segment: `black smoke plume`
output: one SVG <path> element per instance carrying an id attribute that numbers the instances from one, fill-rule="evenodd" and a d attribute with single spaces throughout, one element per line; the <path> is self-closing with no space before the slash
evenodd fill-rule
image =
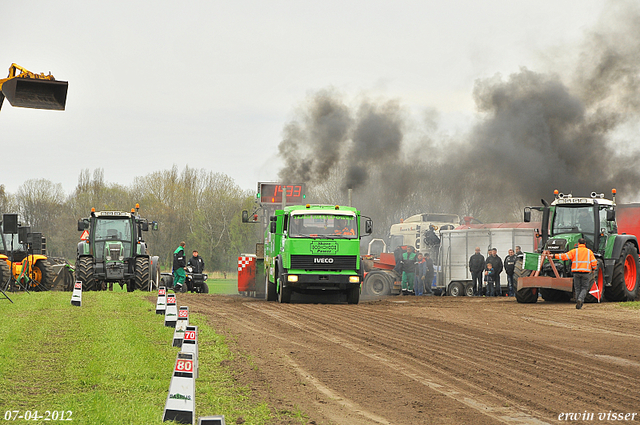
<path id="1" fill-rule="evenodd" d="M 640 122 L 640 12 L 635 3 L 615 2 L 592 31 L 586 34 L 572 73 L 563 76 L 564 68 L 555 73 L 537 72 L 524 68 L 506 78 L 499 75 L 475 81 L 473 96 L 481 119 L 464 137 L 449 139 L 439 137 L 431 119 L 418 130 L 398 101 L 362 101 L 352 106 L 337 91 L 325 90 L 310 96 L 293 121 L 286 126 L 279 150 L 285 165 L 278 176 L 284 181 L 307 183 L 310 193 L 317 193 L 320 202 L 345 202 L 347 187 L 354 190 L 354 203 L 377 220 L 379 234 L 383 234 L 391 223 L 419 212 L 448 212 L 474 216 L 485 221 L 519 220 L 522 205 L 539 205 L 541 197 L 550 200 L 554 189 L 582 197 L 594 191 L 608 194 L 613 187 L 629 199 L 637 195 L 640 173 L 637 135 L 623 132 Z"/>

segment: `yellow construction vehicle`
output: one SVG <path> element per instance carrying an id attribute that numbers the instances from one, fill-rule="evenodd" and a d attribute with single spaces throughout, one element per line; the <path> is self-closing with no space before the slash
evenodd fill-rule
<path id="1" fill-rule="evenodd" d="M 45 75 L 44 73 L 36 74 L 14 63 L 9 69 L 9 74 L 7 79 L 0 79 L 0 110 L 5 97 L 12 106 L 38 109 L 61 110 L 65 110 L 66 99 L 68 86 L 68 82 L 64 81 L 56 81 L 52 74 Z"/>

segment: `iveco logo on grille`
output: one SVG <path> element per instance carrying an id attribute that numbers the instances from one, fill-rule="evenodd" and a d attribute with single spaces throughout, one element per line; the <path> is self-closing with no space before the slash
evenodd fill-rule
<path id="1" fill-rule="evenodd" d="M 334 259 L 332 258 L 314 258 L 314 263 L 323 263 L 330 264 L 334 263 Z"/>

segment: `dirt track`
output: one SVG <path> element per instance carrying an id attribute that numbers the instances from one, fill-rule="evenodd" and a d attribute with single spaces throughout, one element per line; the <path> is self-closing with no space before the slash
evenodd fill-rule
<path id="1" fill-rule="evenodd" d="M 233 349 L 242 354 L 232 366 L 238 379 L 249 386 L 277 412 L 299 408 L 307 415 L 311 424 L 529 424 L 558 423 L 558 415 L 565 412 L 594 413 L 594 420 L 578 423 L 609 423 L 597 420 L 599 412 L 640 413 L 640 313 L 612 303 L 588 304 L 580 311 L 571 304 L 540 303 L 533 305 L 519 305 L 512 299 L 429 297 L 394 297 L 352 305 L 295 303 L 287 305 L 235 296 L 181 296 L 192 312 L 206 314 L 215 329 L 227 335 Z M 634 423 L 640 422 L 637 414 Z"/>

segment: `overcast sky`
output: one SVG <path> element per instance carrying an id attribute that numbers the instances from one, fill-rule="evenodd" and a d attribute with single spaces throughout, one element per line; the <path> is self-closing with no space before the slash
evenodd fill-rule
<path id="1" fill-rule="evenodd" d="M 245 189 L 254 189 L 257 181 L 275 180 L 281 164 L 276 154 L 283 128 L 310 93 L 331 86 L 350 98 L 364 95 L 397 100 L 416 116 L 435 107 L 447 132 L 462 129 L 473 121 L 475 111 L 472 94 L 474 80 L 500 73 L 506 76 L 522 67 L 545 72 L 556 59 L 554 53 L 578 42 L 608 5 L 604 0 L 310 1 L 76 1 L 3 1 L 0 6 L 0 71 L 14 62 L 34 72 L 51 72 L 57 79 L 70 82 L 65 112 L 10 107 L 6 99 L 0 114 L 0 144 L 2 151 L 0 182 L 13 194 L 26 179 L 43 178 L 62 184 L 67 194 L 75 188 L 81 169 L 103 168 L 106 182 L 130 185 L 135 177 L 178 165 L 226 173 Z"/>

